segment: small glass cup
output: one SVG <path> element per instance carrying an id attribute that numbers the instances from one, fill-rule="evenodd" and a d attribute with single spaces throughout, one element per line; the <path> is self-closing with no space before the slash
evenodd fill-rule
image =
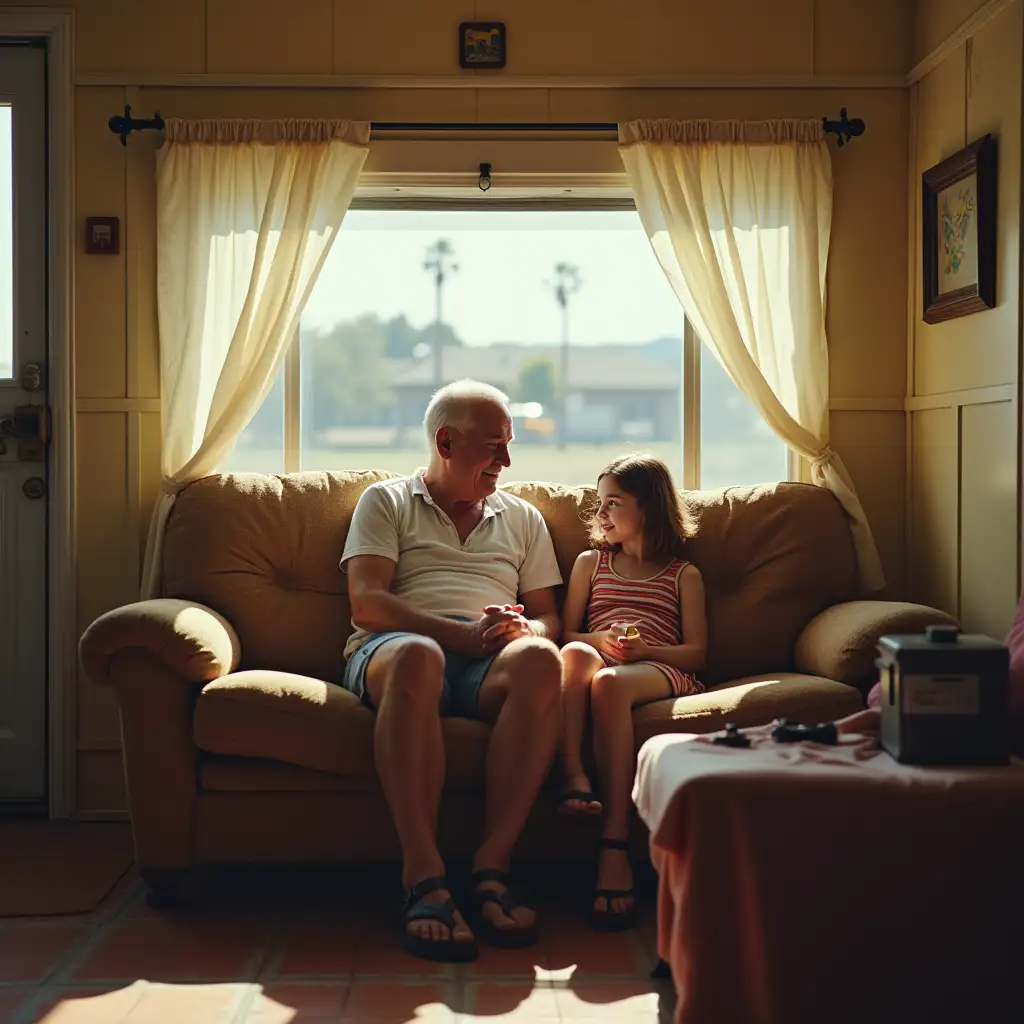
<path id="1" fill-rule="evenodd" d="M 640 636 L 640 632 L 636 623 L 632 621 L 622 621 L 614 624 L 614 628 L 617 634 L 625 638 L 636 638 Z"/>

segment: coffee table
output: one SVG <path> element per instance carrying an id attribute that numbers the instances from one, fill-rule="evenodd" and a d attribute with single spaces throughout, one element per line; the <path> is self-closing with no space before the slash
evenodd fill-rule
<path id="1" fill-rule="evenodd" d="M 774 744 L 767 728 L 747 731 L 753 742 L 749 750 L 714 746 L 710 736 L 662 735 L 647 741 L 640 752 L 633 797 L 649 832 L 652 860 L 659 873 L 658 940 L 660 956 L 670 964 L 677 992 L 676 1024 L 861 1024 L 1024 1021 L 1024 764 L 1017 761 L 1003 768 L 944 769 L 901 766 L 866 737 L 846 737 L 840 746 Z"/>

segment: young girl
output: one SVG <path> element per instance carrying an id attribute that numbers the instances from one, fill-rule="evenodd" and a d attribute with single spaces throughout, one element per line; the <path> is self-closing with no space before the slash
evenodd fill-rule
<path id="1" fill-rule="evenodd" d="M 703 692 L 694 674 L 703 668 L 706 654 L 705 596 L 700 572 L 685 557 L 686 535 L 682 509 L 667 466 L 649 455 L 631 455 L 617 459 L 598 476 L 599 505 L 590 534 L 596 548 L 580 554 L 572 571 L 564 607 L 563 764 L 565 783 L 560 806 L 565 813 L 604 817 L 592 922 L 603 931 L 633 927 L 636 917 L 627 841 L 636 761 L 631 708 L 639 703 Z M 589 705 L 592 713 L 595 751 L 604 804 L 598 801 L 581 763 L 581 742 Z"/>

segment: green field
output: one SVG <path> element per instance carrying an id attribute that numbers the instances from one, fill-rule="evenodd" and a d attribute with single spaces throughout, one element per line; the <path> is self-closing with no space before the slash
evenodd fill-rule
<path id="1" fill-rule="evenodd" d="M 523 444 L 512 448 L 512 466 L 503 475 L 503 481 L 526 480 L 557 482 L 570 485 L 593 484 L 599 472 L 614 458 L 631 450 L 650 451 L 668 463 L 681 486 L 681 448 L 678 444 L 654 442 L 634 449 L 625 444 L 571 445 L 561 451 L 552 446 Z M 781 479 L 786 475 L 785 452 L 780 442 L 760 438 L 747 444 L 704 445 L 701 486 L 706 489 L 739 484 L 752 484 Z M 304 449 L 302 469 L 307 470 L 345 470 L 378 469 L 407 474 L 426 463 L 425 450 L 410 449 Z M 240 446 L 228 461 L 225 471 L 274 473 L 283 471 L 282 452 Z"/>

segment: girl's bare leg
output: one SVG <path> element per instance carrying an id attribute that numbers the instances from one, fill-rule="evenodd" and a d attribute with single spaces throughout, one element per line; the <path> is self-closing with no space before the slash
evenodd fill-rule
<path id="1" fill-rule="evenodd" d="M 631 796 L 636 767 L 632 710 L 634 705 L 671 696 L 671 687 L 665 675 L 653 665 L 640 663 L 600 669 L 592 678 L 591 699 L 598 769 L 601 776 L 605 809 L 604 838 L 621 840 L 628 838 L 631 809 Z M 597 888 L 629 890 L 633 883 L 628 852 L 602 848 L 599 859 Z M 610 908 L 606 906 L 607 901 L 599 896 L 594 905 L 596 912 L 626 913 L 633 900 L 628 897 L 613 900 Z"/>
<path id="2" fill-rule="evenodd" d="M 562 769 L 564 780 L 563 791 L 576 790 L 584 792 L 592 792 L 592 785 L 582 766 L 581 754 L 582 740 L 588 712 L 591 682 L 595 674 L 605 666 L 603 660 L 593 647 L 574 641 L 561 649 L 564 667 L 562 697 L 563 729 L 561 752 Z M 599 801 L 586 802 L 574 799 L 565 801 L 564 810 L 576 814 L 598 816 L 603 808 Z"/>
<path id="3" fill-rule="evenodd" d="M 837 720 L 835 724 L 839 733 L 860 733 L 870 735 L 877 734 L 880 727 L 880 711 L 876 709 L 867 709 Z"/>

